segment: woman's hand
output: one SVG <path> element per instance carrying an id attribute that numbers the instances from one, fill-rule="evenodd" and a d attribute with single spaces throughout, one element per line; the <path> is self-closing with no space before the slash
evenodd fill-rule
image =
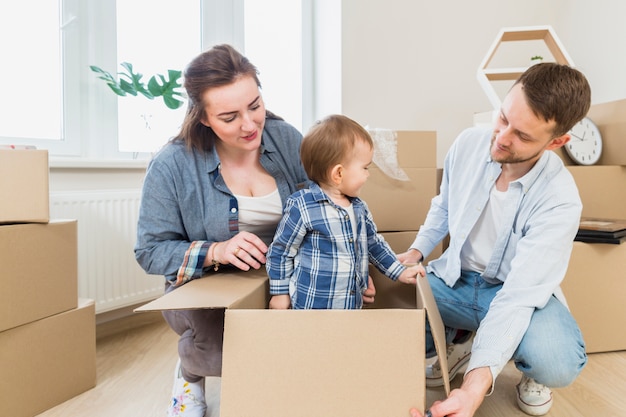
<path id="1" fill-rule="evenodd" d="M 251 268 L 258 269 L 266 262 L 265 254 L 267 253 L 268 248 L 262 240 L 252 233 L 243 231 L 228 240 L 214 243 L 209 250 L 205 265 L 210 265 L 214 260 L 222 264 L 230 264 L 242 270 L 246 271 Z"/>

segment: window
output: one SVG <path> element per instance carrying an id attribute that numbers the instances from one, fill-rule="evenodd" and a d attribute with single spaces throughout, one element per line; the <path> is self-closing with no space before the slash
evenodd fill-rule
<path id="1" fill-rule="evenodd" d="M 135 71 L 144 75 L 142 81 L 147 84 L 150 77 L 156 74 L 167 76 L 167 70 L 182 70 L 189 60 L 201 51 L 201 3 L 196 0 L 117 0 L 116 16 L 117 30 L 117 63 L 128 62 L 132 64 Z M 151 100 L 141 95 L 136 97 L 128 96 L 117 98 L 118 142 L 120 152 L 151 152 L 156 150 L 171 137 L 177 134 L 185 112 L 185 106 L 175 110 L 168 108 L 159 97 Z M 143 26 L 138 30 L 137 19 L 140 15 L 151 24 Z M 174 12 L 177 17 L 172 19 Z M 116 71 L 122 70 L 119 66 Z"/>
<path id="2" fill-rule="evenodd" d="M 245 54 L 258 69 L 266 108 L 280 116 L 302 131 L 302 41 L 302 8 L 300 2 L 291 0 L 245 0 Z"/>
<path id="3" fill-rule="evenodd" d="M 77 137 L 77 130 L 69 124 L 66 116 L 78 103 L 78 83 L 70 80 L 76 75 L 71 69 L 64 73 L 63 69 L 79 52 L 76 47 L 76 23 L 69 15 L 71 6 L 68 1 L 68 8 L 62 10 L 60 2 L 45 0 L 33 0 L 28 2 L 1 2 L 0 8 L 0 54 L 3 58 L 3 64 L 0 68 L 0 77 L 3 81 L 3 98 L 0 102 L 0 144 L 29 144 L 44 148 L 49 145 L 67 154 L 77 153 L 76 143 L 72 143 L 71 136 Z"/>
<path id="4" fill-rule="evenodd" d="M 159 98 L 151 101 L 143 97 L 118 97 L 88 67 L 95 65 L 115 75 L 122 70 L 120 63 L 130 62 L 146 83 L 155 74 L 167 74 L 168 69 L 182 69 L 202 49 L 218 43 L 230 43 L 246 54 L 259 69 L 263 95 L 268 108 L 302 130 L 303 87 L 302 66 L 303 13 L 308 13 L 300 5 L 309 1 L 279 0 L 108 0 L 91 1 L 73 0 L 33 0 L 0 5 L 0 36 L 14 41 L 0 44 L 3 61 L 16 63 L 0 67 L 0 75 L 5 82 L 0 114 L 0 144 L 31 144 L 50 151 L 50 156 L 75 157 L 87 159 L 145 159 L 178 131 L 186 106 L 176 110 L 168 109 Z"/>

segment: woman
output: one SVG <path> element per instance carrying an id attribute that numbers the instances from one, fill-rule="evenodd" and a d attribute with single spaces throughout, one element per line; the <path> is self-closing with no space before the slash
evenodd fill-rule
<path id="1" fill-rule="evenodd" d="M 264 109 L 256 67 L 229 45 L 219 45 L 197 56 L 184 71 L 184 86 L 188 95 L 188 109 L 180 133 L 165 146 L 150 162 L 144 182 L 135 252 L 137 260 L 147 273 L 164 275 L 166 279 L 165 292 L 172 291 L 189 281 L 218 270 L 225 265 L 243 270 L 258 269 L 265 263 L 265 254 L 282 213 L 283 202 L 292 193 L 306 185 L 308 179 L 298 157 L 302 136 L 296 129 Z M 219 309 L 163 311 L 166 322 L 180 335 L 173 393 L 167 416 L 204 416 L 207 406 L 204 398 L 204 376 L 221 376 L 223 323 L 224 311 Z"/>

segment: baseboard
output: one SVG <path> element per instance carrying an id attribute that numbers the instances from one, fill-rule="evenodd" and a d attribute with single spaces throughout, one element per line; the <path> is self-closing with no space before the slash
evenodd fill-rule
<path id="1" fill-rule="evenodd" d="M 135 313 L 133 310 L 137 307 L 146 303 L 126 307 L 107 312 L 96 314 L 96 338 L 98 339 L 106 337 L 135 328 L 158 323 L 164 323 L 163 315 L 159 312 L 145 312 Z"/>

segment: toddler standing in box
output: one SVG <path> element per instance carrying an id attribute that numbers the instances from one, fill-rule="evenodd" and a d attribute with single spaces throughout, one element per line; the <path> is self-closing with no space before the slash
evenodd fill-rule
<path id="1" fill-rule="evenodd" d="M 301 190 L 290 196 L 285 205 L 282 218 L 266 257 L 266 267 L 270 281 L 270 309 L 345 309 L 358 309 L 362 307 L 362 294 L 368 283 L 368 267 L 370 262 L 392 280 L 415 285 L 417 275 L 425 276 L 425 271 L 421 264 L 409 267 L 402 264 L 383 237 L 378 233 L 373 218 L 366 205 L 358 196 L 369 175 L 368 169 L 373 157 L 373 142 L 368 132 L 356 122 L 345 116 L 331 115 L 315 125 L 303 139 L 300 152 L 302 163 L 311 182 L 310 188 Z"/>

